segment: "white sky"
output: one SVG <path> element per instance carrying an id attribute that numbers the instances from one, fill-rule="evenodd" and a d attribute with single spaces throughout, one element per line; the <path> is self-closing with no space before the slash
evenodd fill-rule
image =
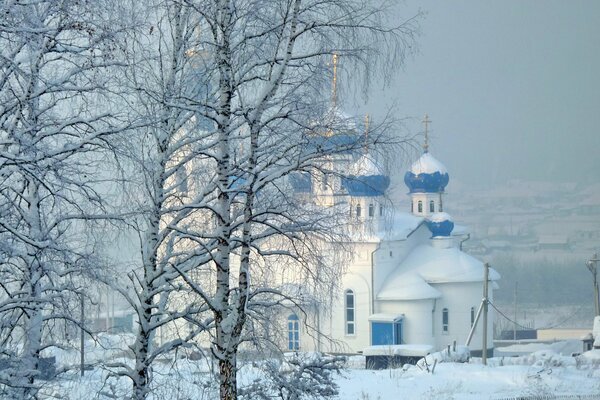
<path id="1" fill-rule="evenodd" d="M 400 116 L 414 117 L 408 125 L 413 133 L 423 130 L 419 122 L 426 112 L 433 121 L 431 152 L 446 165 L 453 179 L 480 186 L 516 178 L 528 180 L 565 180 L 579 182 L 600 182 L 600 43 L 600 1 L 569 1 L 527 0 L 479 1 L 409 0 L 399 7 L 402 19 L 420 9 L 427 13 L 421 24 L 421 35 L 418 40 L 419 53 L 408 59 L 389 89 L 382 93 L 380 87 L 374 86 L 366 110 L 374 114 L 396 101 Z"/>

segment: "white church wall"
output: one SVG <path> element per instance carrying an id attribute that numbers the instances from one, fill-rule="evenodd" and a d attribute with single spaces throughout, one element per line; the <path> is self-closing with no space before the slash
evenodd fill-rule
<path id="1" fill-rule="evenodd" d="M 374 288 L 375 294 L 379 292 L 389 276 L 414 248 L 419 245 L 426 242 L 432 234 L 423 223 L 410 235 L 405 240 L 389 241 L 382 243 L 381 248 L 376 252 L 375 257 L 376 268 L 374 274 Z M 376 305 L 375 312 L 379 312 Z"/>
<path id="2" fill-rule="evenodd" d="M 399 301 L 379 301 L 380 312 L 387 314 L 404 314 L 404 318 L 402 322 L 402 326 L 403 334 L 402 343 L 411 344 L 422 344 L 435 345 L 435 340 L 431 330 L 432 319 L 431 317 L 434 300 L 429 299 L 423 300 Z"/>
<path id="3" fill-rule="evenodd" d="M 442 293 L 442 298 L 439 299 L 437 303 L 434 321 L 435 340 L 437 349 L 441 349 L 452 343 L 455 339 L 457 344 L 464 345 L 471 329 L 471 308 L 473 307 L 476 314 L 481 302 L 483 291 L 483 282 L 464 282 L 462 283 L 451 283 L 433 284 L 433 286 Z M 482 326 L 483 320 L 480 321 L 472 339 L 470 348 L 473 350 L 481 350 L 482 346 Z M 488 315 L 488 347 L 493 348 L 493 314 L 491 306 Z M 446 333 L 443 328 L 443 312 L 444 308 L 448 309 L 448 329 Z M 491 292 L 490 290 L 490 298 L 492 298 Z"/>

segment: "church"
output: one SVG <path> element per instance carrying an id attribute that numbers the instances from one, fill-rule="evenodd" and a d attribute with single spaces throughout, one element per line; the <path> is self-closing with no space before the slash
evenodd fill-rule
<path id="1" fill-rule="evenodd" d="M 323 204 L 332 203 L 334 199 L 328 196 L 345 196 L 353 226 L 352 243 L 354 255 L 341 278 L 341 289 L 334 298 L 330 311 L 316 307 L 308 325 L 316 327 L 317 335 L 305 326 L 294 311 L 287 316 L 287 349 L 293 351 L 323 351 L 372 354 L 394 347 L 396 354 L 419 355 L 440 350 L 453 343 L 464 345 L 471 332 L 482 301 L 485 265 L 480 261 L 461 250 L 463 242 L 469 239 L 468 228 L 458 225 L 446 211 L 447 205 L 442 201 L 450 178 L 445 166 L 428 151 L 427 124 L 422 155 L 414 161 L 404 177 L 410 199 L 410 210 L 398 210 L 390 207 L 386 195 L 391 180 L 367 152 L 357 157 L 350 157 L 345 176 L 336 177 L 337 181 L 324 186 L 316 182 L 304 187 Z M 483 321 L 478 322 L 469 346 L 472 355 L 481 355 L 482 349 Z M 493 353 L 493 315 L 490 309 L 487 332 L 488 354 Z M 489 299 L 493 302 L 493 291 L 500 276 L 495 270 L 489 269 Z"/>

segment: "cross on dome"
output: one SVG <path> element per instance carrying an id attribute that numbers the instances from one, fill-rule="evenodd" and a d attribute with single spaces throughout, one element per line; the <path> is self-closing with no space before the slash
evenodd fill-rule
<path id="1" fill-rule="evenodd" d="M 424 118 L 422 122 L 423 123 L 425 128 L 425 133 L 424 131 L 425 138 L 423 146 L 424 152 L 427 153 L 429 148 L 428 133 L 428 127 L 429 125 L 432 121 L 429 119 L 428 114 L 425 114 Z"/>

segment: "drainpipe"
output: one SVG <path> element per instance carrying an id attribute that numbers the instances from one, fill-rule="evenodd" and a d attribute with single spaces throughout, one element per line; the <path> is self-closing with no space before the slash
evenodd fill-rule
<path id="1" fill-rule="evenodd" d="M 433 299 L 432 316 L 432 321 L 431 319 L 432 325 L 432 337 L 435 338 L 435 315 L 437 300 L 436 298 Z"/>
<path id="2" fill-rule="evenodd" d="M 375 292 L 374 271 L 374 256 L 377 251 L 380 250 L 381 246 L 381 242 L 379 242 L 376 249 L 375 250 L 371 252 L 371 282 L 370 289 L 371 295 L 370 314 L 372 315 L 374 312 L 375 300 L 375 296 L 374 292 Z"/>

